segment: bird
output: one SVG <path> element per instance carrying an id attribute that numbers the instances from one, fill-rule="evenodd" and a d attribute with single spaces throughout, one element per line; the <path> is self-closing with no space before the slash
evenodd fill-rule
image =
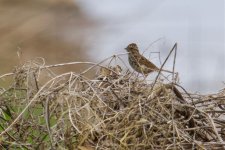
<path id="1" fill-rule="evenodd" d="M 128 60 L 130 65 L 133 69 L 139 73 L 141 73 L 145 75 L 146 76 L 150 73 L 156 71 L 160 71 L 160 69 L 150 61 L 142 55 L 140 53 L 137 44 L 133 43 L 130 43 L 125 49 L 127 50 L 128 54 Z M 167 89 L 171 89 L 174 93 L 178 99 L 180 103 L 184 104 L 187 103 L 184 98 L 180 92 L 176 87 L 175 85 L 171 84 L 164 84 L 165 88 Z M 192 117 L 189 121 L 189 125 L 187 125 L 191 128 L 195 127 L 195 122 L 193 118 Z M 191 114 L 192 113 L 188 111 L 184 114 L 186 118 L 190 118 Z M 173 73 L 173 72 L 166 70 L 161 69 L 163 70 L 161 71 L 170 72 L 168 73 Z M 161 87 L 158 91 L 158 93 L 162 91 L 162 89 Z"/>
<path id="2" fill-rule="evenodd" d="M 155 71 L 159 71 L 160 69 L 150 61 L 142 55 L 140 54 L 137 44 L 133 43 L 129 44 L 125 49 L 128 53 L 128 60 L 130 65 L 133 69 L 139 73 L 144 74 L 146 76 L 150 73 Z"/>

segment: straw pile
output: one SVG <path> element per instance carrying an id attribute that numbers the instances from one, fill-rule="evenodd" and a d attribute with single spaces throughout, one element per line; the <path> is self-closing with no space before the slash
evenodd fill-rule
<path id="1" fill-rule="evenodd" d="M 225 137 L 225 121 L 224 117 L 225 109 L 224 105 L 225 99 L 225 89 L 214 95 L 198 95 L 188 93 L 175 82 L 167 83 L 161 80 L 148 81 L 141 75 L 127 71 L 127 69 L 123 69 L 118 65 L 113 65 L 104 67 L 100 64 L 94 64 L 89 68 L 81 73 L 70 72 L 59 75 L 54 75 L 49 68 L 58 66 L 47 66 L 38 64 L 35 62 L 30 62 L 20 67 L 17 67 L 13 73 L 6 75 L 14 78 L 13 85 L 7 89 L 1 88 L 0 95 L 1 102 L 0 111 L 0 147 L 7 149 L 19 148 L 32 149 L 74 149 L 89 150 L 96 149 L 100 150 L 115 149 L 129 149 L 133 150 L 152 149 L 224 149 L 225 145 L 224 141 Z M 85 74 L 94 68 L 98 68 L 95 79 L 88 79 Z M 93 64 L 86 62 L 86 64 Z"/>

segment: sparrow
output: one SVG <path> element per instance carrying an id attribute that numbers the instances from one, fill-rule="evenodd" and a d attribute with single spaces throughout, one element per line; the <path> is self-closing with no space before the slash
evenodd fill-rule
<path id="1" fill-rule="evenodd" d="M 159 68 L 146 58 L 142 55 L 140 54 L 137 44 L 133 43 L 130 44 L 125 48 L 128 53 L 129 51 L 128 56 L 128 60 L 130 65 L 133 69 L 139 73 L 141 73 L 145 75 L 145 76 L 154 71 L 159 71 Z"/>

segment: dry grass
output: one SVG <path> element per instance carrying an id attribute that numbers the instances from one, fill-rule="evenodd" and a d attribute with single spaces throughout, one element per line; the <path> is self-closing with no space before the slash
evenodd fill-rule
<path id="1" fill-rule="evenodd" d="M 87 62 L 75 62 L 58 65 L 47 66 L 36 61 L 31 61 L 15 69 L 14 73 L 2 75 L 0 78 L 13 77 L 14 81 L 11 87 L 7 89 L 3 88 L 0 91 L 0 121 L 0 147 L 7 149 L 19 148 L 24 149 L 74 149 L 89 150 L 96 149 L 100 150 L 111 149 L 215 149 L 225 149 L 224 136 L 225 119 L 224 117 L 225 109 L 224 105 L 225 97 L 225 89 L 213 95 L 197 95 L 189 94 L 177 84 L 174 78 L 173 83 L 168 84 L 172 79 L 161 79 L 165 76 L 158 75 L 157 80 L 148 81 L 141 75 L 129 72 L 127 69 L 122 69 L 117 64 L 118 61 L 113 61 L 116 57 L 114 56 L 110 62 L 103 66 L 102 62 L 98 64 Z M 85 64 L 91 66 L 81 73 L 70 72 L 59 75 L 55 75 L 51 70 L 52 67 L 62 67 L 65 65 L 74 65 L 76 64 Z M 88 79 L 84 74 L 94 69 L 98 70 L 94 79 Z"/>

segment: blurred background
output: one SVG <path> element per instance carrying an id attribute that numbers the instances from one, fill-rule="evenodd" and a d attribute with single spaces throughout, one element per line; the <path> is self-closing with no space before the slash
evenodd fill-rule
<path id="1" fill-rule="evenodd" d="M 202 93 L 212 93 L 224 88 L 225 76 L 225 1 L 200 0 L 196 1 L 192 0 L 187 1 L 183 0 L 140 0 L 142 1 L 126 0 L 121 1 L 117 0 L 46 0 L 0 0 L 0 74 L 11 72 L 14 66 L 24 61 L 37 57 L 41 57 L 45 58 L 47 64 L 52 64 L 76 61 L 91 61 L 98 62 L 114 54 L 125 53 L 124 49 L 129 43 L 134 42 L 138 44 L 141 52 L 145 51 L 144 55 L 157 65 L 160 65 L 159 54 L 162 62 L 163 62 L 176 41 L 178 44 L 178 49 L 176 59 L 176 71 L 179 72 L 180 83 L 188 91 Z M 77 71 L 81 70 L 83 66 L 69 66 L 60 72 L 71 71 Z M 168 70 L 172 69 L 173 60 L 171 57 L 165 68 Z M 122 56 L 127 64 L 127 55 Z M 20 52 L 20 58 L 18 58 L 18 52 Z"/>

